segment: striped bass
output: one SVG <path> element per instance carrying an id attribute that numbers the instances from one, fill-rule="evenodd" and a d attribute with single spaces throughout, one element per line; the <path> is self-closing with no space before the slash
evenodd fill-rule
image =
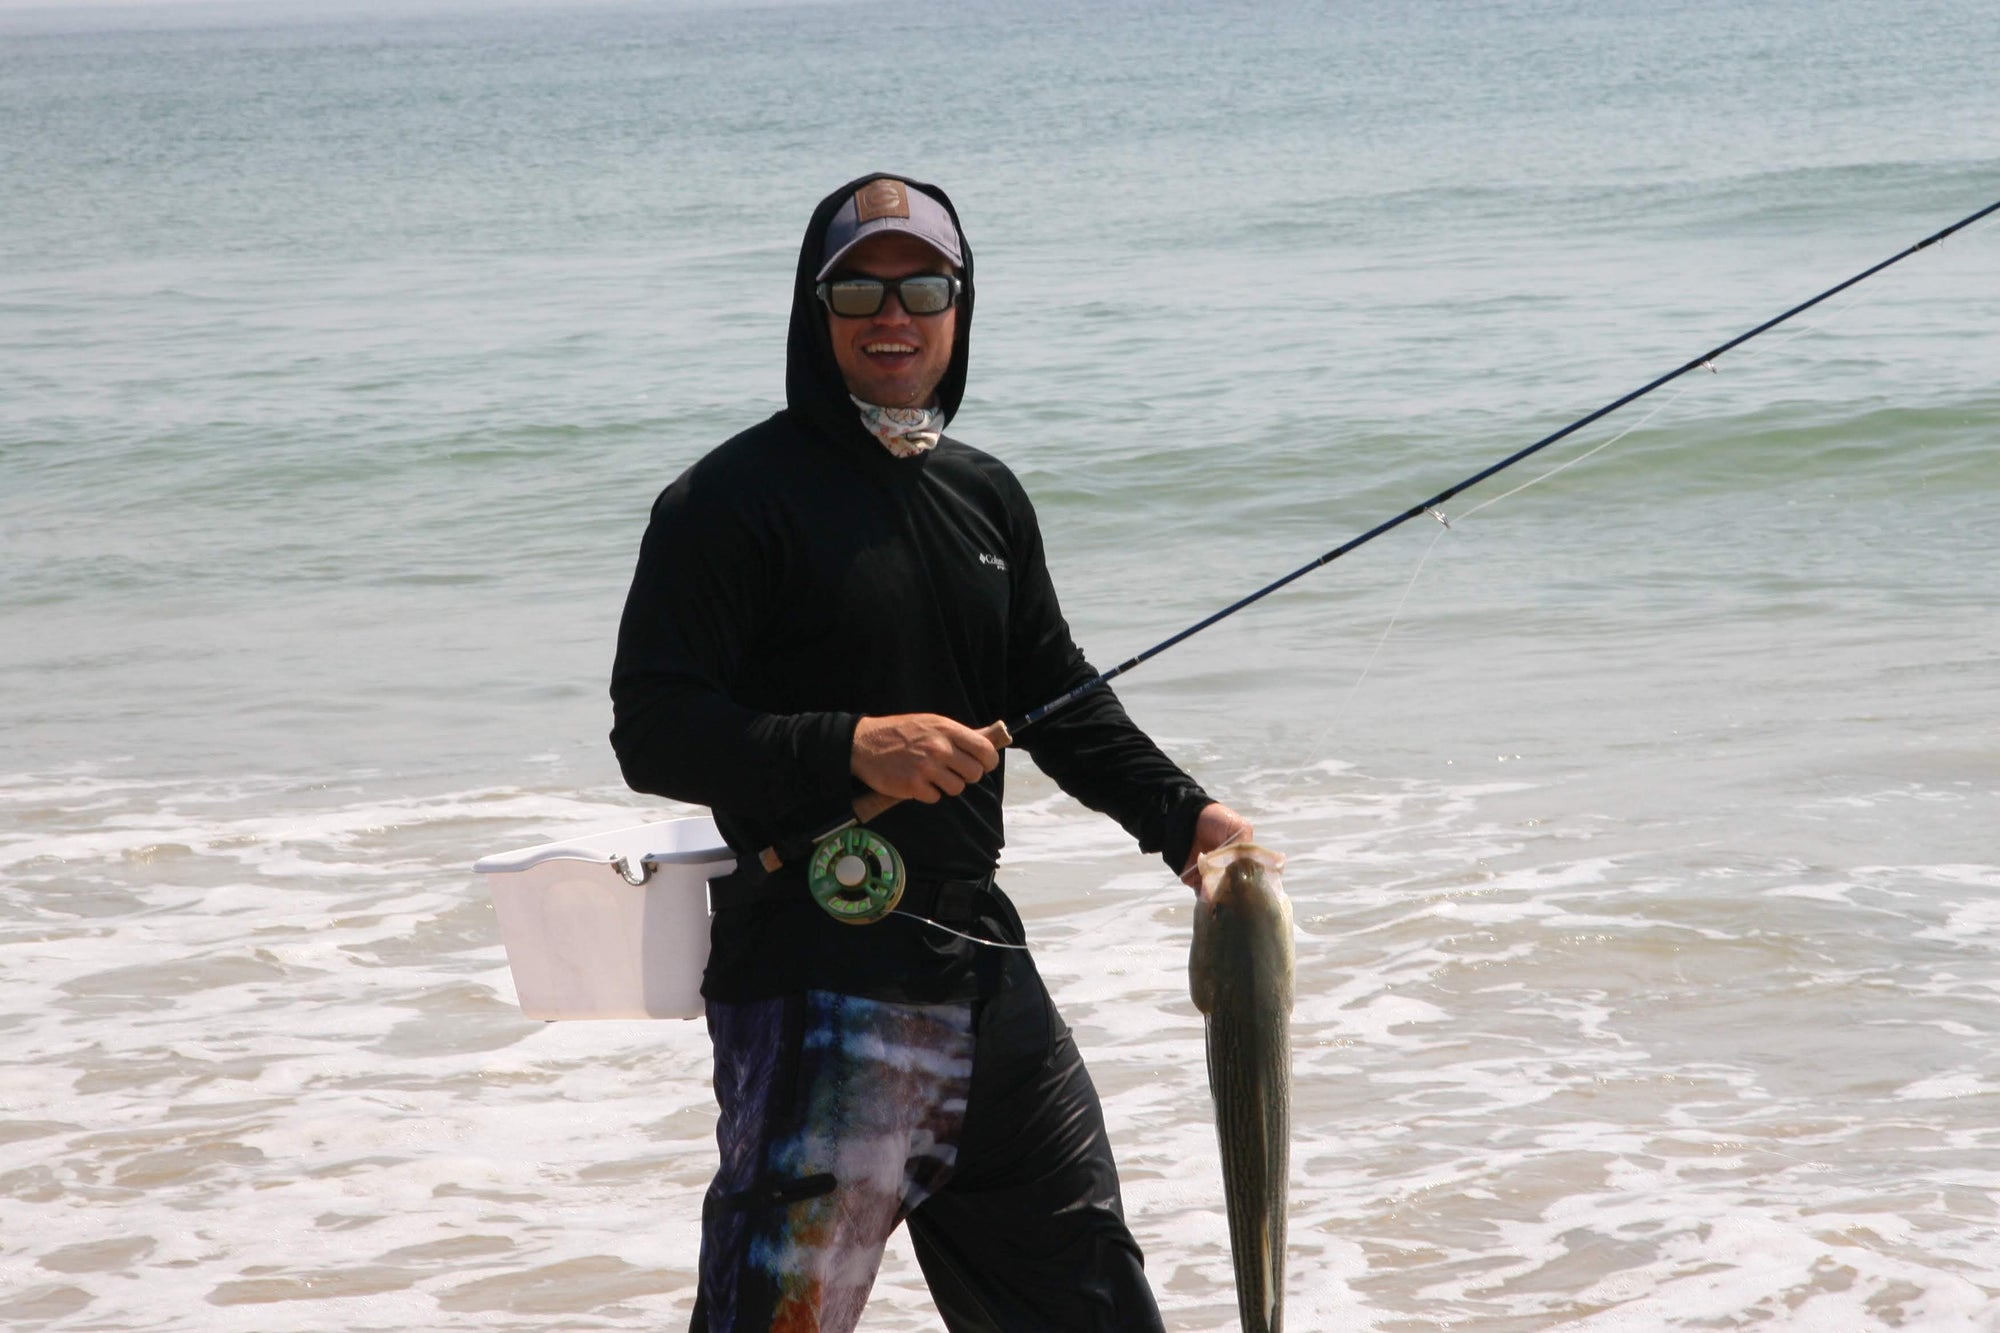
<path id="1" fill-rule="evenodd" d="M 1279 1333 L 1282 1327 L 1289 1147 L 1290 1048 L 1289 1020 L 1293 1002 L 1294 958 L 1292 911 L 1279 876 L 1285 860 L 1279 853 L 1239 842 L 1202 856 L 1189 967 L 1192 1001 L 1205 1016 L 1207 1059 L 1222 1161 L 1226 1204 L 1240 1318 L 1243 1333 Z"/>

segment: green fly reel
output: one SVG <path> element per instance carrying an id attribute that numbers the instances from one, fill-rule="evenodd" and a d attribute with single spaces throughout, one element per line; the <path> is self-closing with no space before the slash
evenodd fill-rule
<path id="1" fill-rule="evenodd" d="M 828 835 L 817 843 L 807 870 L 808 888 L 814 900 L 833 918 L 846 924 L 869 924 L 883 919 L 895 909 L 903 894 L 907 879 L 901 857 L 887 840 L 861 825 L 852 825 Z"/>

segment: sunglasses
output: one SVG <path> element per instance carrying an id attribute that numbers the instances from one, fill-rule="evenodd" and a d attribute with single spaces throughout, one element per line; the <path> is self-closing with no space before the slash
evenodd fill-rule
<path id="1" fill-rule="evenodd" d="M 913 316 L 938 314 L 956 305 L 962 292 L 961 279 L 951 275 L 920 274 L 893 280 L 865 277 L 843 277 L 820 282 L 815 289 L 817 295 L 835 315 L 851 318 L 871 317 L 880 311 L 890 290 L 894 290 L 904 311 Z"/>

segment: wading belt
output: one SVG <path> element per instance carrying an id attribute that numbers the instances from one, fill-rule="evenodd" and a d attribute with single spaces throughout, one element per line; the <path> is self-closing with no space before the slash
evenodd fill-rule
<path id="1" fill-rule="evenodd" d="M 994 885 L 993 875 L 974 880 L 955 880 L 911 877 L 896 909 L 951 925 L 970 924 L 989 903 L 984 901 Z M 799 875 L 768 875 L 754 855 L 740 856 L 735 871 L 708 881 L 711 907 L 717 912 L 760 904 L 792 901 L 811 902 L 805 883 Z"/>

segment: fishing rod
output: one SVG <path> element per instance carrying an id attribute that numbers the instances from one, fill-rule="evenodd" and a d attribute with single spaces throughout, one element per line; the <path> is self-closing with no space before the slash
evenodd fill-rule
<path id="1" fill-rule="evenodd" d="M 997 721 L 980 732 L 997 749 L 1006 747 L 1019 732 L 1110 683 L 1123 674 L 1411 520 L 1427 514 L 1446 521 L 1438 508 L 1454 497 L 1698 368 L 1711 369 L 1720 357 L 1999 210 L 1999 199 L 1900 251 L 1487 466 L 1311 560 L 1271 582 L 1012 721 Z M 815 899 L 838 919 L 860 924 L 880 919 L 895 908 L 905 877 L 899 854 L 880 836 L 862 827 L 902 799 L 868 791 L 854 801 L 854 816 L 812 838 L 807 881 Z M 768 847 L 759 857 L 767 873 L 796 858 L 798 846 Z"/>

